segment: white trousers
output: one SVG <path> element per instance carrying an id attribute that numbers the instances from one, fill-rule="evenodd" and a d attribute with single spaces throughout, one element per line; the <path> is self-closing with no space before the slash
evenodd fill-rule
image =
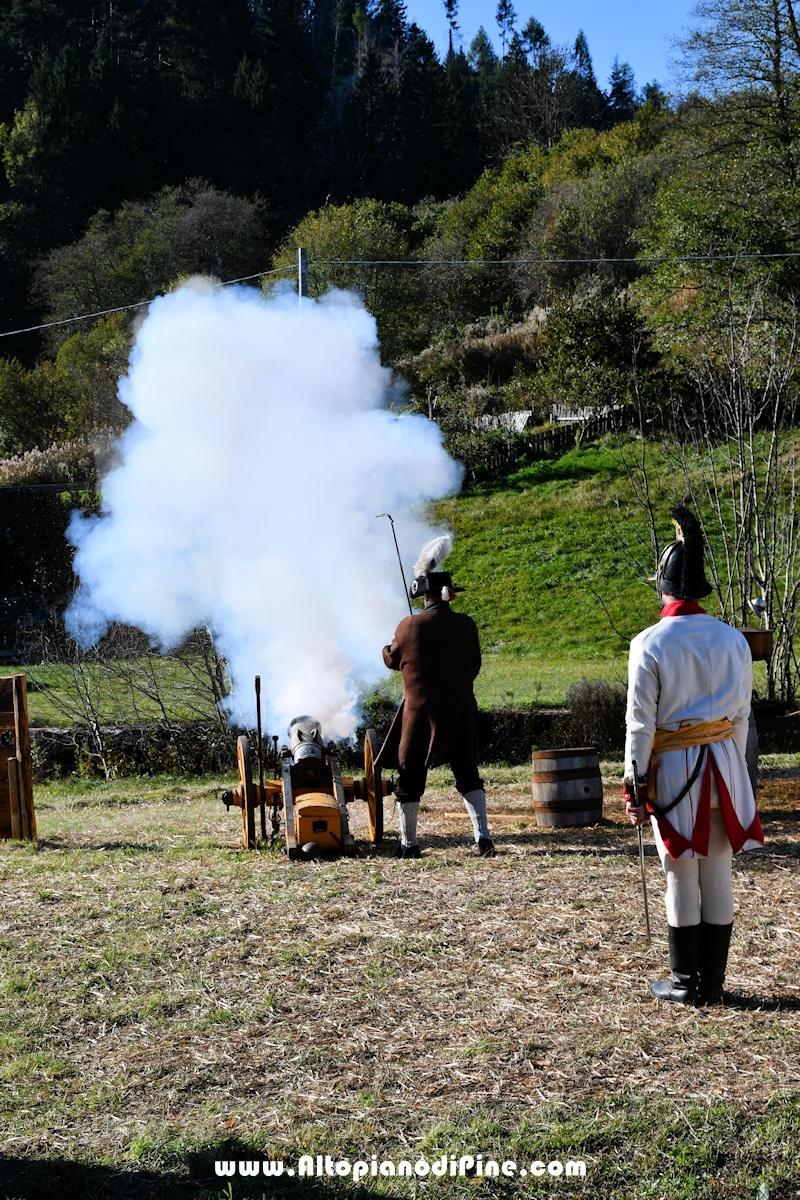
<path id="1" fill-rule="evenodd" d="M 703 921 L 710 924 L 727 925 L 733 921 L 734 911 L 732 889 L 732 848 L 727 834 L 721 809 L 712 806 L 708 857 L 690 857 L 672 860 L 661 838 L 656 819 L 652 819 L 655 842 L 666 877 L 666 891 L 665 900 L 668 924 L 673 927 L 694 926 Z"/>

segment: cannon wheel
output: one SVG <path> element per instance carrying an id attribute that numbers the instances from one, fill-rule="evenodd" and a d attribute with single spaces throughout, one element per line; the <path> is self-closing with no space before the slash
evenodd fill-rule
<path id="1" fill-rule="evenodd" d="M 373 844 L 379 844 L 383 838 L 383 787 L 380 767 L 375 766 L 374 762 L 379 749 L 377 732 L 371 728 L 366 731 L 364 747 L 365 773 L 365 795 L 368 811 L 368 822 L 370 839 Z"/>
<path id="2" fill-rule="evenodd" d="M 241 735 L 237 742 L 237 753 L 239 774 L 242 796 L 242 819 L 243 831 L 242 844 L 244 848 L 255 848 L 256 843 L 255 822 L 255 790 L 253 781 L 249 739 L 245 735 Z"/>

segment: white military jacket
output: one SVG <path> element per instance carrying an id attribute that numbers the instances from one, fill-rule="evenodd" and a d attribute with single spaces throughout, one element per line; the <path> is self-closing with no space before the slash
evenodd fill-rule
<path id="1" fill-rule="evenodd" d="M 647 771 L 656 729 L 678 730 L 682 723 L 695 724 L 728 718 L 733 724 L 734 738 L 710 744 L 705 764 L 687 794 L 666 816 L 658 817 L 659 830 L 672 859 L 707 855 L 710 821 L 712 770 L 716 780 L 726 828 L 734 852 L 763 844 L 763 837 L 745 759 L 752 686 L 752 660 L 746 640 L 736 629 L 704 612 L 694 600 L 667 605 L 658 624 L 641 631 L 630 643 L 625 776 L 632 778 L 632 759 L 636 760 L 640 778 Z M 659 752 L 656 776 L 656 804 L 660 809 L 669 805 L 686 785 L 696 767 L 700 746 Z"/>

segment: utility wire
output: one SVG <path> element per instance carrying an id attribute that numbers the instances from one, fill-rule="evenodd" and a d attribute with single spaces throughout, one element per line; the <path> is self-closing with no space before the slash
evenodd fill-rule
<path id="1" fill-rule="evenodd" d="M 493 259 L 387 260 L 310 260 L 307 266 L 361 266 L 368 267 L 391 266 L 434 266 L 543 265 L 577 265 L 697 262 L 716 262 L 778 260 L 800 258 L 799 252 L 729 254 L 725 255 L 701 254 L 678 256 L 647 256 L 633 257 Z M 0 333 L 0 339 L 28 332 L 33 332 L 147 306 L 159 297 L 143 301 Z M 296 271 L 297 267 L 293 264 L 282 267 L 212 284 L 212 288 L 225 287 L 255 279 Z"/>
<path id="2" fill-rule="evenodd" d="M 95 312 L 49 322 L 12 331 L 0 332 L 0 338 L 8 337 L 27 332 L 32 332 L 112 314 L 118 312 L 127 311 L 151 304 L 158 296 L 151 299 Z M 239 278 L 210 284 L 215 288 L 224 287 L 258 278 L 279 274 L 297 269 L 293 266 L 288 266 L 273 270 L 261 272 Z"/>
<path id="3" fill-rule="evenodd" d="M 536 258 L 448 260 L 309 260 L 309 267 L 316 265 L 408 266 L 425 266 L 430 265 L 453 266 L 488 265 L 532 265 L 646 263 L 692 262 L 757 260 L 799 258 L 799 252 L 733 254 L 723 255 L 703 254 L 679 256 L 658 256 L 578 258 Z"/>

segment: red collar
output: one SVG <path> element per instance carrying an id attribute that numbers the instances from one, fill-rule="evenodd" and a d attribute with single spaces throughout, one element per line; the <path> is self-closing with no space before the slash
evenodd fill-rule
<path id="1" fill-rule="evenodd" d="M 676 600 L 663 607 L 661 611 L 661 619 L 669 617 L 689 615 L 706 615 L 707 610 L 701 607 L 696 599 L 689 599 L 687 600 Z"/>

